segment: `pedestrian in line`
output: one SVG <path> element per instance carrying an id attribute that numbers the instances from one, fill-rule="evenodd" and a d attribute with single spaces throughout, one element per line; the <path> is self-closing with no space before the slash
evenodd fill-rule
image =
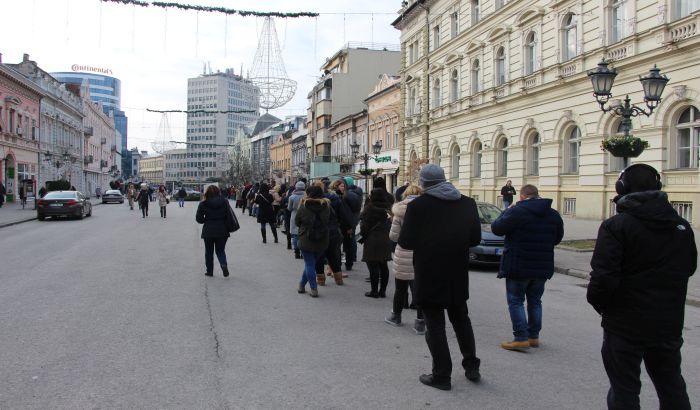
<path id="1" fill-rule="evenodd" d="M 502 199 L 503 209 L 507 209 L 513 202 L 513 198 L 516 193 L 515 189 L 512 185 L 512 180 L 507 180 L 506 184 L 501 189 L 501 193 Z"/>
<path id="2" fill-rule="evenodd" d="M 299 237 L 298 244 L 304 260 L 304 268 L 298 288 L 298 293 L 305 293 L 305 288 L 307 283 L 310 285 L 310 297 L 318 297 L 318 287 L 315 268 L 316 262 L 328 245 L 328 224 L 330 212 L 330 201 L 323 197 L 323 193 L 322 189 L 316 186 L 310 186 L 306 191 L 306 195 L 302 200 L 296 213 L 294 222 L 299 227 Z"/>
<path id="3" fill-rule="evenodd" d="M 301 253 L 298 245 L 299 229 L 295 221 L 296 219 L 296 214 L 302 201 L 305 196 L 306 187 L 304 182 L 300 181 L 295 184 L 295 189 L 290 196 L 288 202 L 288 209 L 290 212 L 290 229 L 292 245 L 294 251 L 295 259 L 302 259 Z"/>
<path id="4" fill-rule="evenodd" d="M 390 206 L 394 204 L 395 200 L 394 196 L 387 190 L 386 184 L 386 180 L 382 177 L 378 177 L 374 179 L 373 184 L 373 190 L 378 189 L 382 190 L 385 196 L 384 201 L 388 203 L 389 205 Z"/>
<path id="5" fill-rule="evenodd" d="M 411 185 L 408 181 L 395 190 L 394 195 L 395 202 L 399 202 L 403 200 L 404 198 L 403 193 L 404 195 L 405 190 Z"/>
<path id="6" fill-rule="evenodd" d="M 0 208 L 2 207 L 5 201 L 5 197 L 7 192 L 5 186 L 0 181 Z"/>
<path id="7" fill-rule="evenodd" d="M 273 210 L 273 214 L 274 224 L 276 228 L 279 227 L 279 213 L 283 195 L 280 194 L 280 187 L 276 186 L 271 186 L 269 192 L 273 200 L 272 202 Z"/>
<path id="8" fill-rule="evenodd" d="M 100 188 L 99 186 L 95 188 L 95 194 L 97 199 L 99 199 L 101 196 L 102 191 L 101 190 L 101 186 Z"/>
<path id="9" fill-rule="evenodd" d="M 361 188 L 354 185 L 353 177 L 344 177 L 344 184 L 339 185 L 338 189 L 342 192 L 342 197 L 352 216 L 352 225 L 350 231 L 345 233 L 343 240 L 343 252 L 345 255 L 345 267 L 346 271 L 351 271 L 354 263 L 357 259 L 357 243 L 356 232 L 362 207 L 363 199 L 363 192 Z"/>
<path id="10" fill-rule="evenodd" d="M 274 238 L 274 243 L 278 243 L 278 239 L 273 203 L 273 198 L 270 192 L 270 188 L 266 183 L 262 183 L 258 192 L 255 196 L 254 202 L 258 205 L 257 222 L 260 223 L 262 239 L 262 243 L 266 243 L 266 225 L 269 225 Z"/>
<path id="11" fill-rule="evenodd" d="M 385 298 L 389 277 L 388 261 L 391 260 L 391 249 L 389 237 L 390 217 L 388 210 L 391 206 L 387 201 L 386 191 L 376 187 L 371 192 L 370 196 L 361 213 L 360 233 L 363 246 L 363 260 L 367 265 L 370 275 L 371 290 L 364 295 L 371 298 Z"/>
<path id="12" fill-rule="evenodd" d="M 689 223 L 678 215 L 669 202 L 667 194 L 662 191 L 661 178 L 655 168 L 645 164 L 632 164 L 621 173 L 615 187 L 618 194 L 613 200 L 616 204 L 617 214 L 601 223 L 591 261 L 592 272 L 586 299 L 602 317 L 603 336 L 602 360 L 611 385 L 606 398 L 609 409 L 635 410 L 640 408 L 640 367 L 642 360 L 657 392 L 660 409 L 686 410 L 691 408 L 685 382 L 681 374 L 681 352 L 687 284 L 697 267 L 697 252 L 693 230 Z"/>
<path id="13" fill-rule="evenodd" d="M 490 226 L 494 235 L 505 236 L 505 242 L 499 270 L 498 278 L 505 278 L 507 302 L 513 329 L 513 340 L 500 343 L 502 348 L 508 350 L 521 350 L 540 346 L 539 335 L 542 325 L 542 304 L 541 300 L 545 287 L 545 282 L 554 275 L 554 247 L 562 240 L 564 232 L 563 221 L 558 212 L 551 208 L 552 200 L 539 197 L 538 190 L 534 185 L 527 184 L 522 187 L 520 193 L 520 201 L 506 209 Z M 527 299 L 527 314 L 523 306 Z"/>
<path id="14" fill-rule="evenodd" d="M 167 193 L 164 186 L 162 185 L 158 187 L 157 198 L 160 210 L 160 216 L 163 218 L 167 218 L 167 206 L 169 202 L 169 200 L 167 197 Z"/>
<path id="15" fill-rule="evenodd" d="M 184 203 L 187 196 L 187 193 L 185 188 L 181 186 L 177 192 L 178 204 L 179 207 L 184 207 Z"/>
<path id="16" fill-rule="evenodd" d="M 127 191 L 127 197 L 128 203 L 130 207 L 130 210 L 133 210 L 134 202 L 134 201 L 136 197 L 136 191 L 132 183 L 131 185 L 131 182 L 128 186 Z"/>
<path id="17" fill-rule="evenodd" d="M 153 197 L 154 191 L 154 190 L 151 186 L 147 186 L 148 194 L 149 201 L 152 202 L 154 201 L 154 195 Z"/>
<path id="18" fill-rule="evenodd" d="M 402 311 L 408 299 L 408 291 L 413 289 L 414 276 L 413 257 L 413 251 L 407 250 L 397 245 L 393 254 L 393 267 L 395 279 L 395 291 L 393 301 L 393 309 L 390 316 L 385 319 L 386 323 L 399 327 L 402 323 Z M 400 202 L 394 204 L 392 208 L 393 218 L 389 237 L 391 241 L 398 242 L 408 204 L 420 195 L 422 190 L 418 185 L 410 184 L 403 190 L 402 199 Z M 425 323 L 421 308 L 417 306 L 417 317 L 414 323 L 414 331 L 420 335 L 425 334 Z"/>
<path id="19" fill-rule="evenodd" d="M 248 206 L 248 196 L 252 188 L 251 184 L 246 183 L 243 190 L 241 194 L 241 202 L 242 214 L 245 214 L 246 209 Z"/>
<path id="20" fill-rule="evenodd" d="M 251 189 L 248 194 L 247 198 L 249 202 L 249 216 L 256 216 L 257 218 L 257 206 L 254 201 L 257 194 L 260 188 L 260 183 L 256 182 Z"/>
<path id="21" fill-rule="evenodd" d="M 204 242 L 205 248 L 205 276 L 213 276 L 213 255 L 215 252 L 224 277 L 228 277 L 229 273 L 225 251 L 226 242 L 230 236 L 226 225 L 226 221 L 232 211 L 228 202 L 221 194 L 220 189 L 215 185 L 210 185 L 206 190 L 204 194 L 204 200 L 199 203 L 196 215 L 196 223 L 203 224 L 201 236 Z"/>
<path id="22" fill-rule="evenodd" d="M 24 187 L 21 184 L 18 190 L 18 195 L 20 199 L 20 203 L 21 203 L 23 209 L 25 208 L 26 204 L 26 200 L 27 198 Z"/>
<path id="23" fill-rule="evenodd" d="M 148 186 L 144 183 L 143 183 L 139 192 L 137 196 L 136 200 L 142 212 L 142 218 L 148 216 L 149 199 L 149 195 Z"/>
<path id="24" fill-rule="evenodd" d="M 452 363 L 445 330 L 445 309 L 454 329 L 463 359 L 462 363 L 467 379 L 474 382 L 480 379 L 480 359 L 476 357 L 474 336 L 466 302 L 469 297 L 469 285 L 468 272 L 469 268 L 468 249 L 481 241 L 481 227 L 475 200 L 464 196 L 445 178 L 444 170 L 435 164 L 426 164 L 419 173 L 423 194 L 408 204 L 398 242 L 403 249 L 412 250 L 415 276 L 415 303 L 422 308 L 426 326 L 426 341 L 432 357 L 432 374 L 421 375 L 419 379 L 423 384 L 443 390 L 451 389 Z"/>
<path id="25" fill-rule="evenodd" d="M 290 184 L 285 193 L 283 199 L 281 203 L 281 212 L 283 219 L 283 232 L 287 239 L 287 249 L 290 250 L 292 249 L 291 234 L 290 230 L 291 228 L 291 213 L 288 208 L 289 198 L 294 191 L 295 187 Z"/>
<path id="26" fill-rule="evenodd" d="M 337 194 L 332 190 L 328 190 L 329 186 L 324 182 L 320 182 L 316 184 L 324 190 L 323 197 L 329 200 L 331 207 L 328 224 L 329 236 L 329 243 L 322 256 L 317 262 L 316 267 L 316 271 L 320 278 L 316 278 L 320 286 L 325 284 L 324 260 L 328 262 L 329 269 L 328 276 L 332 276 L 337 285 L 344 285 L 341 258 L 341 249 L 343 238 L 342 232 L 349 230 L 351 225 L 351 217 L 345 205 Z"/>

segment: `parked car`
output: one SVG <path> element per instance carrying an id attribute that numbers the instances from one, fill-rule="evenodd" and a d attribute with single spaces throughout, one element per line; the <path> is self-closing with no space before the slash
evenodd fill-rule
<path id="1" fill-rule="evenodd" d="M 499 266 L 504 245 L 504 237 L 496 235 L 491 232 L 491 223 L 497 219 L 503 211 L 492 204 L 482 202 L 477 202 L 477 208 L 481 225 L 481 240 L 480 244 L 469 249 L 469 257 L 470 263 L 491 266 Z"/>
<path id="2" fill-rule="evenodd" d="M 187 192 L 187 196 L 184 201 L 200 201 L 201 199 L 201 194 L 199 191 L 187 189 L 186 192 Z"/>
<path id="3" fill-rule="evenodd" d="M 37 202 L 37 219 L 44 220 L 47 216 L 56 217 L 74 217 L 81 219 L 86 216 L 88 217 L 92 215 L 92 205 L 88 197 L 77 191 L 53 191 L 48 193 Z"/>
<path id="4" fill-rule="evenodd" d="M 107 190 L 102 196 L 102 203 L 104 204 L 110 202 L 117 202 L 123 204 L 124 202 L 124 197 L 120 191 L 118 190 Z"/>

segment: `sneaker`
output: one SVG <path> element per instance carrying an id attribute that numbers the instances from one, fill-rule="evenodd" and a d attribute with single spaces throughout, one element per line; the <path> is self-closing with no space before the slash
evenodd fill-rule
<path id="1" fill-rule="evenodd" d="M 539 338 L 529 338 L 528 340 L 529 346 L 533 348 L 537 348 L 541 346 L 540 345 Z"/>
<path id="2" fill-rule="evenodd" d="M 305 288 L 303 286 L 299 285 L 297 291 L 300 295 L 301 294 L 307 293 L 305 291 Z"/>
<path id="3" fill-rule="evenodd" d="M 310 289 L 310 295 L 312 298 L 316 298 L 319 297 L 319 294 L 317 289 L 312 289 L 314 288 Z"/>
<path id="4" fill-rule="evenodd" d="M 416 319 L 414 323 L 414 332 L 419 335 L 424 335 L 426 332 L 426 328 L 425 321 L 422 319 Z"/>
<path id="5" fill-rule="evenodd" d="M 432 374 L 424 374 L 419 377 L 420 382 L 428 386 L 433 387 L 437 389 L 444 390 L 451 390 L 451 383 L 449 379 L 446 381 L 440 381 L 436 380 Z"/>
<path id="6" fill-rule="evenodd" d="M 465 375 L 468 380 L 472 382 L 478 382 L 480 379 L 480 373 L 478 369 L 470 369 L 465 371 Z"/>
<path id="7" fill-rule="evenodd" d="M 385 317 L 385 322 L 393 326 L 397 327 L 402 325 L 401 320 L 401 316 L 396 314 L 392 311 L 389 317 Z"/>
<path id="8" fill-rule="evenodd" d="M 227 277 L 229 276 L 229 272 L 226 264 L 221 266 L 223 273 L 223 277 Z"/>
<path id="9" fill-rule="evenodd" d="M 367 297 L 374 298 L 378 298 L 379 296 L 377 292 L 375 291 L 369 291 L 371 292 L 366 292 L 365 295 Z"/>
<path id="10" fill-rule="evenodd" d="M 206 276 L 212 277 L 213 275 L 213 273 L 206 272 L 205 275 Z"/>
<path id="11" fill-rule="evenodd" d="M 500 346 L 504 349 L 509 350 L 526 350 L 530 348 L 530 344 L 527 340 L 523 341 L 519 341 L 513 340 L 514 341 L 502 342 Z"/>

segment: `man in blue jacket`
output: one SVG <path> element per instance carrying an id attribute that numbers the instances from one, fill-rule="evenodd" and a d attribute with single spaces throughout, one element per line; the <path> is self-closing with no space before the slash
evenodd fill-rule
<path id="1" fill-rule="evenodd" d="M 491 225 L 492 233 L 505 236 L 505 244 L 498 277 L 506 279 L 506 294 L 513 328 L 514 340 L 501 343 L 501 347 L 507 350 L 519 350 L 539 346 L 539 334 L 542 324 L 542 307 L 541 300 L 545 287 L 545 282 L 553 276 L 554 264 L 554 248 L 563 238 L 563 220 L 557 211 L 551 208 L 552 200 L 539 197 L 537 186 L 528 184 L 522 187 L 520 193 L 520 201 L 506 209 Z M 527 298 L 527 316 L 523 305 Z"/>

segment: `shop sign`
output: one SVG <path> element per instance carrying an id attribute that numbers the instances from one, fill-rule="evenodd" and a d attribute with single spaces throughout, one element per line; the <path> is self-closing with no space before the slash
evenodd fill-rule
<path id="1" fill-rule="evenodd" d="M 381 163 L 379 162 L 391 162 L 392 160 L 391 156 L 383 156 L 381 157 L 377 157 L 375 160 L 375 162 Z"/>

